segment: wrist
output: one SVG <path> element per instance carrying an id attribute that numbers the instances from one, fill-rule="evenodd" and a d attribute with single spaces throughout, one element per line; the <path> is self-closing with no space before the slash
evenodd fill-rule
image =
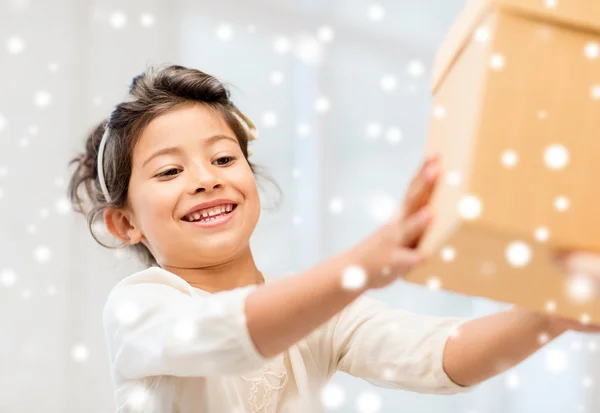
<path id="1" fill-rule="evenodd" d="M 568 330 L 561 325 L 561 324 L 557 318 L 551 315 L 519 307 L 513 307 L 523 318 L 527 320 L 528 324 L 534 326 L 534 330 L 541 334 L 547 335 L 548 339 L 552 340 Z"/>
<path id="2" fill-rule="evenodd" d="M 335 282 L 341 289 L 357 296 L 371 289 L 371 280 L 372 278 L 371 269 L 362 258 L 356 250 L 350 250 L 340 256 L 340 271 L 334 275 Z"/>
<path id="3" fill-rule="evenodd" d="M 347 265 L 346 269 L 351 266 L 360 268 L 364 272 L 365 282 L 361 289 L 365 291 L 372 289 L 376 289 L 380 283 L 381 274 L 385 267 L 382 262 L 382 253 L 381 255 L 382 246 L 373 247 L 375 238 L 372 234 L 365 242 L 357 245 L 345 254 L 345 261 Z"/>
<path id="4" fill-rule="evenodd" d="M 559 318 L 551 316 L 547 316 L 548 318 L 548 326 L 549 334 L 553 336 L 553 337 L 557 337 L 563 334 L 568 331 L 569 331 L 569 329 L 564 321 Z"/>

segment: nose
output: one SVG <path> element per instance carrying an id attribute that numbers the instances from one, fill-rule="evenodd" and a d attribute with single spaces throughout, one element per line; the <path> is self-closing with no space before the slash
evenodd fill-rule
<path id="1" fill-rule="evenodd" d="M 201 192 L 211 191 L 215 189 L 223 186 L 223 183 L 218 172 L 218 168 L 210 166 L 198 165 L 190 171 L 190 193 L 193 194 Z"/>

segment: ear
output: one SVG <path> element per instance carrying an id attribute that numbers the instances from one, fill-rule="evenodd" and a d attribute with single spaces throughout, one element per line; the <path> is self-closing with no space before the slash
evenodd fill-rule
<path id="1" fill-rule="evenodd" d="M 114 236 L 123 242 L 130 245 L 138 244 L 142 240 L 143 234 L 137 227 L 129 215 L 128 211 L 122 209 L 108 208 L 104 211 L 103 215 L 106 226 L 109 232 Z"/>

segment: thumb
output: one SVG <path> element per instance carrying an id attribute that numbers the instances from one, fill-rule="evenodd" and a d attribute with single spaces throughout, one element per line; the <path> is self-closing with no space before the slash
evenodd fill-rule
<path id="1" fill-rule="evenodd" d="M 405 220 L 401 224 L 400 241 L 400 245 L 406 247 L 414 248 L 427 229 L 433 218 L 433 214 L 428 206 L 424 206 L 416 213 L 410 216 Z"/>
<path id="2" fill-rule="evenodd" d="M 573 253 L 563 254 L 556 256 L 556 261 L 559 266 L 571 273 L 579 273 L 592 276 L 596 278 L 600 281 L 600 255 L 587 252 L 571 252 Z"/>
<path id="3" fill-rule="evenodd" d="M 397 277 L 403 277 L 414 268 L 418 266 L 424 262 L 424 257 L 423 253 L 417 250 L 413 249 L 400 248 L 395 250 L 392 254 L 391 260 Z"/>

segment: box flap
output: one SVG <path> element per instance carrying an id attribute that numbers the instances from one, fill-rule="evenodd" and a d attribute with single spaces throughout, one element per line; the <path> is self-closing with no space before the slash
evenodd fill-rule
<path id="1" fill-rule="evenodd" d="M 574 27 L 584 30 L 600 33 L 600 0 L 471 0 L 460 14 L 448 33 L 437 54 L 432 71 L 432 89 L 434 93 L 442 82 L 455 61 L 460 55 L 463 49 L 468 43 L 487 14 L 493 9 L 509 13 L 522 15 L 533 19 L 546 21 L 550 24 L 555 24 Z"/>

